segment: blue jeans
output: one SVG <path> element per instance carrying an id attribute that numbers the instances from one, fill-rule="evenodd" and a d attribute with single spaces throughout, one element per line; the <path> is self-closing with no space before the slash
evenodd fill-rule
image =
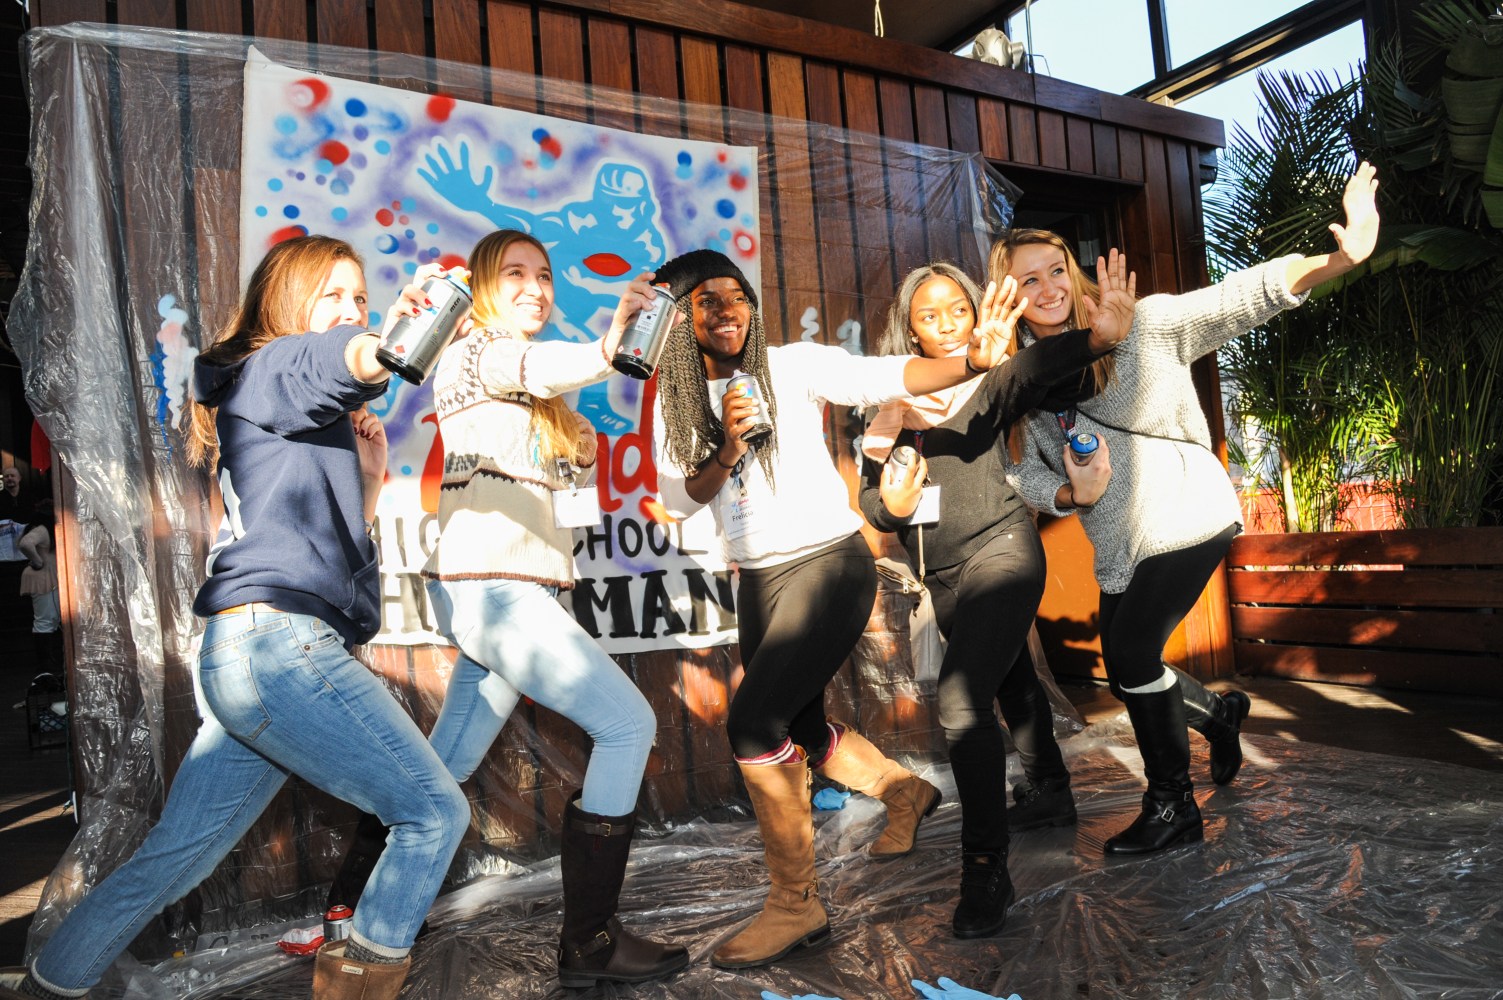
<path id="1" fill-rule="evenodd" d="M 471 817 L 467 800 L 415 724 L 372 673 L 346 650 L 336 629 L 313 616 L 261 611 L 219 615 L 209 618 L 198 660 L 198 679 L 209 710 L 174 779 L 161 818 L 134 854 L 82 899 L 36 957 L 32 972 L 43 985 L 62 993 L 79 993 L 94 985 L 117 956 L 153 916 L 197 886 L 236 845 L 292 773 L 378 817 L 392 828 L 387 848 L 373 872 L 353 921 L 352 936 L 379 954 L 398 957 L 409 951 Z"/>
<path id="2" fill-rule="evenodd" d="M 634 683 L 556 601 L 556 588 L 513 580 L 468 580 L 464 581 L 429 581 L 427 587 L 439 628 L 460 650 L 430 742 L 457 781 L 465 781 L 483 759 L 522 695 L 581 726 L 594 741 L 579 804 L 585 812 L 618 817 L 634 811 L 643 774 L 656 731 L 656 716 Z"/>

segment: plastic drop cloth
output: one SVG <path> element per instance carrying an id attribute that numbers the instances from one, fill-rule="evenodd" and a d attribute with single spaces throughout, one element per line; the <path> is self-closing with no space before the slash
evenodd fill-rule
<path id="1" fill-rule="evenodd" d="M 32 107 L 33 200 L 28 261 L 9 319 L 9 334 L 22 361 L 27 398 L 67 469 L 74 661 L 70 678 L 81 830 L 44 890 L 28 949 L 33 953 L 75 901 L 141 844 L 197 725 L 190 671 L 199 624 L 190 611 L 216 522 L 209 476 L 185 462 L 181 359 L 227 319 L 239 299 L 243 84 L 248 39 L 129 27 L 72 25 L 29 32 L 24 40 L 24 70 Z M 979 157 L 731 109 L 698 106 L 410 56 L 259 40 L 267 59 L 306 71 L 660 134 L 759 148 L 764 304 L 774 338 L 798 338 L 809 307 L 822 311 L 821 339 L 859 351 L 846 320 L 876 323 L 904 271 L 933 257 L 947 257 L 977 275 L 993 235 L 1010 220 L 1015 190 Z M 210 879 L 152 923 L 132 945 L 127 964 L 220 950 L 249 955 L 273 927 L 318 913 L 355 828 L 351 808 L 294 780 Z M 745 810 L 721 724 L 739 663 L 733 646 L 621 657 L 663 720 L 641 799 L 645 824 L 695 840 L 720 835 L 703 821 Z M 577 728 L 530 705 L 520 709 L 469 787 L 476 818 L 451 874 L 455 881 L 532 866 L 554 853 L 563 803 L 580 782 L 587 749 Z M 884 605 L 829 696 L 829 710 L 860 725 L 883 747 L 918 762 L 942 752 L 930 693 L 912 678 L 903 623 Z M 449 659 L 438 648 L 383 646 L 370 649 L 372 666 L 425 728 L 431 727 L 447 677 Z M 849 473 L 854 413 L 832 419 L 833 446 Z"/>
<path id="2" fill-rule="evenodd" d="M 1205 843 L 1142 859 L 1105 860 L 1103 842 L 1136 815 L 1143 781 L 1125 716 L 1089 728 L 1063 743 L 1079 809 L 1078 827 L 1032 831 L 1013 837 L 1009 866 L 1018 895 L 1002 934 L 987 940 L 957 941 L 947 925 L 958 894 L 959 816 L 947 768 L 929 771 L 947 800 L 923 826 L 911 856 L 879 863 L 861 852 L 880 826 L 880 805 L 857 795 L 839 812 L 816 813 L 818 876 L 834 932 L 829 944 L 760 969 L 728 973 L 707 963 L 713 948 L 758 911 L 766 875 L 753 822 L 691 822 L 662 837 L 638 837 L 623 897 L 623 919 L 631 927 L 690 947 L 691 967 L 666 982 L 565 992 L 551 976 L 561 902 L 556 860 L 480 879 L 439 899 L 415 951 L 405 1000 L 484 998 L 758 998 L 763 991 L 859 1000 L 914 997 L 909 980 L 946 977 L 985 995 L 1040 1000 L 1171 998 L 1175 1000 L 1392 1000 L 1496 998 L 1503 979 L 1503 777 L 1467 768 L 1264 738 L 1244 738 L 1248 761 L 1232 786 L 1210 786 L 1203 744 L 1197 739 L 1191 768 L 1205 822 Z M 303 998 L 309 986 L 312 960 L 286 958 L 262 940 L 156 968 L 117 966 L 102 996 L 177 996 L 162 985 L 198 985 L 194 997 Z"/>

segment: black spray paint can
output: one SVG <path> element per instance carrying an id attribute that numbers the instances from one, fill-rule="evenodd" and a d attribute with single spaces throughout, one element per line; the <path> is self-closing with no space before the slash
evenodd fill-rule
<path id="1" fill-rule="evenodd" d="M 472 305 L 472 296 L 468 286 L 461 277 L 445 274 L 428 279 L 421 287 L 432 305 L 421 310 L 417 316 L 403 316 L 392 327 L 376 354 L 379 363 L 411 384 L 419 385 L 430 375 L 443 351 L 448 347 Z"/>

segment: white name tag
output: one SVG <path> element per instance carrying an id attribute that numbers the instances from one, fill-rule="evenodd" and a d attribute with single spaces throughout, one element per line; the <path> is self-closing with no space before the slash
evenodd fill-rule
<path id="1" fill-rule="evenodd" d="M 602 517 L 597 490 L 593 485 L 552 491 L 552 505 L 555 526 L 561 528 L 589 527 L 600 524 Z"/>
<path id="2" fill-rule="evenodd" d="M 915 525 L 937 524 L 940 516 L 940 495 L 941 487 L 937 485 L 923 487 L 918 506 L 908 523 Z"/>

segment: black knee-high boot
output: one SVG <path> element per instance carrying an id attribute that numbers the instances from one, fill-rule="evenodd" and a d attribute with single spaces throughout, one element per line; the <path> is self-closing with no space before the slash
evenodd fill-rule
<path id="1" fill-rule="evenodd" d="M 962 810 L 962 872 L 960 900 L 951 921 L 954 936 L 965 939 L 984 937 L 1000 932 L 1015 894 L 1007 869 L 1009 840 L 1004 740 L 995 724 L 989 729 L 948 733 L 950 758 Z"/>
<path id="2" fill-rule="evenodd" d="M 1183 694 L 1177 684 L 1165 691 L 1146 693 L 1123 692 L 1122 697 L 1128 711 L 1143 762 L 1148 787 L 1143 798 L 1141 813 L 1128 828 L 1106 842 L 1105 853 L 1112 855 L 1132 855 L 1156 852 L 1179 844 L 1198 841 L 1203 837 L 1202 822 L 1189 776 L 1189 750 Z"/>
<path id="3" fill-rule="evenodd" d="M 565 808 L 560 861 L 564 895 L 563 925 L 558 953 L 558 978 L 564 987 L 589 987 L 600 981 L 636 983 L 659 978 L 684 968 L 689 960 L 685 947 L 666 945 L 632 934 L 616 917 L 636 816 L 605 816 L 583 812 L 576 795 Z"/>
<path id="4" fill-rule="evenodd" d="M 1171 666 L 1170 670 L 1176 674 L 1185 706 L 1188 726 L 1206 738 L 1210 747 L 1211 776 L 1216 785 L 1225 785 L 1234 780 L 1242 764 L 1243 756 L 1240 744 L 1240 727 L 1250 710 L 1250 699 L 1244 692 L 1233 690 L 1219 695 L 1206 689 L 1195 678 Z"/>

